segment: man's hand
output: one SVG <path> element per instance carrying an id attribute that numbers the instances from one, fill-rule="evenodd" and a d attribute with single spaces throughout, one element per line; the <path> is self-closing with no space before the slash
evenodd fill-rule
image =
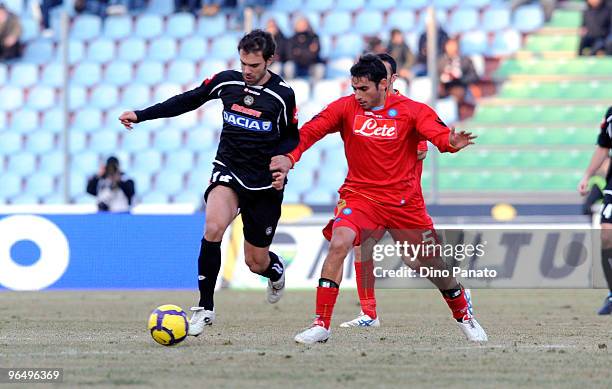
<path id="1" fill-rule="evenodd" d="M 588 192 L 588 187 L 589 177 L 585 176 L 583 176 L 579 183 L 577 187 L 578 192 L 583 196 L 587 194 Z"/>
<path id="2" fill-rule="evenodd" d="M 471 144 L 474 144 L 473 140 L 478 137 L 470 132 L 462 131 L 458 133 L 455 132 L 455 128 L 451 126 L 451 131 L 449 136 L 449 140 L 450 146 L 458 150 L 460 150 L 466 147 Z"/>
<path id="3" fill-rule="evenodd" d="M 124 125 L 126 129 L 131 130 L 133 129 L 133 123 L 136 123 L 138 119 L 134 111 L 127 111 L 123 113 L 122 113 L 119 119 L 122 125 Z"/>
<path id="4" fill-rule="evenodd" d="M 278 190 L 282 190 L 288 173 L 292 166 L 291 158 L 283 155 L 278 155 L 271 158 L 270 169 L 273 178 L 272 187 Z"/>

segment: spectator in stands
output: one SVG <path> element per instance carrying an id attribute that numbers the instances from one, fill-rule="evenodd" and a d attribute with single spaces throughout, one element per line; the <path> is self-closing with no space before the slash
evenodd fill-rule
<path id="1" fill-rule="evenodd" d="M 21 54 L 21 46 L 20 39 L 22 31 L 21 23 L 19 17 L 6 8 L 3 3 L 0 3 L 0 61 L 10 60 L 19 57 Z"/>
<path id="2" fill-rule="evenodd" d="M 443 56 L 439 59 L 438 66 L 438 71 L 440 75 L 440 97 L 453 96 L 459 104 L 467 104 L 474 105 L 473 98 L 469 90 L 469 86 L 479 80 L 473 62 L 469 57 L 460 55 L 459 48 L 459 42 L 455 39 L 450 39 L 445 43 Z"/>
<path id="3" fill-rule="evenodd" d="M 108 5 L 108 0 L 74 0 L 74 8 L 77 13 L 85 13 L 97 15 L 101 17 L 106 16 L 106 9 Z"/>
<path id="4" fill-rule="evenodd" d="M 371 53 L 378 54 L 382 54 L 387 52 L 387 49 L 380 38 L 376 36 L 371 36 L 373 37 L 368 37 L 366 40 L 366 50 L 361 54 Z"/>
<path id="5" fill-rule="evenodd" d="M 39 3 L 33 3 L 35 4 L 33 8 L 34 14 L 35 19 L 39 20 L 43 31 L 42 34 L 44 36 L 51 36 L 54 34 L 50 28 L 50 12 L 52 8 L 61 5 L 63 2 L 63 0 L 43 0 Z"/>
<path id="6" fill-rule="evenodd" d="M 419 38 L 418 47 L 418 52 L 417 57 L 416 64 L 413 68 L 413 72 L 416 77 L 423 76 L 427 75 L 427 34 L 426 30 L 422 32 Z M 440 25 L 438 25 L 437 34 L 437 54 L 439 57 L 443 53 L 445 44 L 449 38 L 448 34 L 444 31 Z"/>
<path id="7" fill-rule="evenodd" d="M 275 54 L 273 58 L 274 61 L 270 68 L 273 72 L 277 74 L 282 76 L 283 68 L 287 60 L 288 41 L 280 29 L 275 19 L 271 18 L 266 22 L 266 31 L 271 34 L 276 44 L 276 49 Z"/>
<path id="8" fill-rule="evenodd" d="M 605 54 L 606 44 L 606 40 L 610 34 L 611 16 L 611 9 L 605 4 L 603 0 L 587 0 L 587 9 L 583 11 L 583 17 L 582 26 L 580 32 L 581 38 L 578 51 L 578 55 L 600 55 Z"/>
<path id="9" fill-rule="evenodd" d="M 391 30 L 390 39 L 386 51 L 396 60 L 397 66 L 397 71 L 398 75 L 408 81 L 408 80 L 412 78 L 412 74 L 411 69 L 414 64 L 415 60 L 414 56 L 407 44 L 405 43 L 403 33 L 398 29 L 395 28 Z"/>
<path id="10" fill-rule="evenodd" d="M 201 0 L 174 0 L 175 10 L 175 12 L 189 12 L 195 14 L 197 14 L 200 10 L 202 5 L 201 4 Z"/>
<path id="11" fill-rule="evenodd" d="M 288 43 L 288 61 L 285 67 L 285 73 L 287 78 L 302 77 L 312 77 L 314 81 L 320 79 L 324 76 L 325 68 L 320 58 L 320 48 L 319 37 L 313 30 L 307 18 L 303 17 L 299 17 L 295 23 L 294 29 L 295 33 L 290 39 Z"/>
<path id="12" fill-rule="evenodd" d="M 512 13 L 518 8 L 523 5 L 528 4 L 539 2 L 543 10 L 544 16 L 546 22 L 549 22 L 556 7 L 557 0 L 512 0 L 510 5 Z"/>
<path id="13" fill-rule="evenodd" d="M 91 177 L 87 184 L 87 193 L 97 197 L 98 210 L 102 212 L 129 212 L 135 192 L 135 186 L 133 180 L 127 178 L 125 174 L 120 170 L 119 161 L 116 157 L 112 156 L 108 158 L 106 165 L 101 166 L 99 173 Z"/>

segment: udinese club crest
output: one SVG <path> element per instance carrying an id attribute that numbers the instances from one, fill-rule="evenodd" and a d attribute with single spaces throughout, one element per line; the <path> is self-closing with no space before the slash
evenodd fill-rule
<path id="1" fill-rule="evenodd" d="M 254 97 L 250 95 L 246 95 L 243 100 L 244 104 L 248 106 L 251 106 L 254 102 Z"/>

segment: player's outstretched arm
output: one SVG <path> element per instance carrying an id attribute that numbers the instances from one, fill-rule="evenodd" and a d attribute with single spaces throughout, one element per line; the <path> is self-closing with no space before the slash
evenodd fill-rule
<path id="1" fill-rule="evenodd" d="M 124 127 L 129 130 L 133 130 L 133 124 L 137 122 L 138 120 L 136 113 L 133 111 L 125 111 L 120 115 L 119 120 Z"/>
<path id="2" fill-rule="evenodd" d="M 456 150 L 460 150 L 474 143 L 473 141 L 478 137 L 470 132 L 467 132 L 463 130 L 457 133 L 454 127 L 451 127 L 449 137 L 449 145 Z"/>
<path id="3" fill-rule="evenodd" d="M 592 157 L 590 162 L 583 176 L 578 184 L 577 189 L 580 194 L 584 196 L 588 193 L 588 182 L 589 180 L 601 166 L 608 157 L 609 153 L 609 149 L 598 145 L 595 150 Z"/>

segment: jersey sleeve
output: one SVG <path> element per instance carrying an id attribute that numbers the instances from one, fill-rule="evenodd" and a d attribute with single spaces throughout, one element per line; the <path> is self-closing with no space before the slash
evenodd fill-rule
<path id="1" fill-rule="evenodd" d="M 608 110 L 601 124 L 600 128 L 601 128 L 597 141 L 597 145 L 604 148 L 612 148 L 612 105 Z"/>
<path id="2" fill-rule="evenodd" d="M 301 155 L 315 143 L 326 135 L 339 131 L 342 127 L 342 119 L 345 108 L 345 103 L 342 99 L 338 99 L 330 104 L 301 127 L 299 134 L 299 143 L 294 150 L 287 154 L 295 164 L 301 157 Z"/>
<path id="3" fill-rule="evenodd" d="M 420 141 L 418 144 L 418 151 L 428 151 L 428 148 L 427 141 Z"/>
<path id="4" fill-rule="evenodd" d="M 137 122 L 162 118 L 174 117 L 196 109 L 208 101 L 214 99 L 219 98 L 215 92 L 218 85 L 228 79 L 228 72 L 221 72 L 206 80 L 198 87 L 173 97 L 161 103 L 156 104 L 143 110 L 135 111 L 137 118 Z"/>
<path id="5" fill-rule="evenodd" d="M 298 114 L 294 91 L 290 90 L 287 97 L 284 99 L 286 107 L 285 123 L 280 128 L 280 140 L 277 152 L 277 154 L 284 154 L 294 149 L 298 145 L 300 137 L 299 138 L 298 123 Z"/>
<path id="6" fill-rule="evenodd" d="M 426 139 L 435 145 L 440 152 L 456 152 L 457 150 L 451 146 L 449 142 L 450 130 L 434 111 L 428 106 L 424 104 L 421 104 L 421 109 L 417 112 L 416 119 L 416 126 L 417 132 L 421 134 Z"/>

